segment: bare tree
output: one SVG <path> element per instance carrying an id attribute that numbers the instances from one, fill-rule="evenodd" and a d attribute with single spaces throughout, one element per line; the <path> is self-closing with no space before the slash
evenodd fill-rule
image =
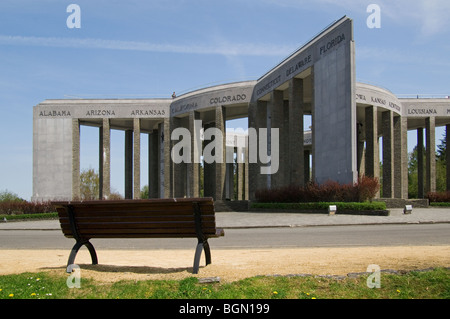
<path id="1" fill-rule="evenodd" d="M 80 176 L 80 194 L 82 200 L 94 200 L 99 199 L 99 175 L 94 169 L 90 168 L 91 169 L 82 169 Z"/>

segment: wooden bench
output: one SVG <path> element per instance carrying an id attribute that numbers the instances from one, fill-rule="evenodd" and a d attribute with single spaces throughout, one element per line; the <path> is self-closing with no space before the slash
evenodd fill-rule
<path id="1" fill-rule="evenodd" d="M 202 249 L 205 253 L 206 265 L 211 264 L 211 256 L 208 238 L 224 236 L 224 229 L 216 228 L 214 203 L 212 198 L 186 198 L 178 199 L 169 199 L 130 200 L 108 201 L 86 201 L 52 202 L 57 210 L 62 231 L 66 238 L 74 238 L 76 242 L 72 249 L 68 259 L 67 272 L 71 272 L 68 266 L 73 265 L 78 250 L 84 245 L 89 249 L 93 265 L 98 263 L 96 251 L 90 240 L 94 238 L 197 238 L 198 242 L 194 257 L 193 273 L 197 275 Z"/>

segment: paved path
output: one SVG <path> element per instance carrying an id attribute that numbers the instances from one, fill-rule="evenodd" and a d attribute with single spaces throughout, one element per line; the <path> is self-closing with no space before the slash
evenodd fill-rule
<path id="1" fill-rule="evenodd" d="M 338 215 L 314 214 L 255 212 L 222 212 L 216 213 L 217 227 L 228 228 L 276 227 L 291 227 L 314 226 L 339 225 L 391 224 L 438 223 L 450 223 L 450 208 L 414 208 L 411 214 L 403 214 L 402 209 L 390 209 L 390 216 Z M 5 229 L 51 229 L 60 230 L 59 220 L 41 220 L 39 221 L 18 221 L 0 222 L 0 230 Z"/>

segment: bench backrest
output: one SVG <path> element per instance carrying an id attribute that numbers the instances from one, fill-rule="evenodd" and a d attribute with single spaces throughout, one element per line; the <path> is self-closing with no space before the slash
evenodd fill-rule
<path id="1" fill-rule="evenodd" d="M 105 201 L 59 202 L 53 203 L 57 209 L 62 230 L 65 236 L 72 238 L 77 236 L 82 239 L 99 238 L 143 238 L 197 237 L 196 219 L 200 218 L 197 225 L 201 225 L 201 231 L 205 237 L 216 237 L 216 229 L 214 203 L 212 198 L 184 198 L 180 199 L 164 199 Z M 198 211 L 197 218 L 194 211 Z"/>

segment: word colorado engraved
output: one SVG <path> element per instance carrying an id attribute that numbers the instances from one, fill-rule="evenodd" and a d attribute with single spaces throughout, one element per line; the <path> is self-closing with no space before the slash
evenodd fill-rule
<path id="1" fill-rule="evenodd" d="M 210 103 L 211 105 L 215 104 L 233 102 L 240 101 L 244 101 L 246 98 L 246 94 L 237 94 L 239 95 L 229 96 L 218 97 L 212 98 L 210 99 Z"/>

